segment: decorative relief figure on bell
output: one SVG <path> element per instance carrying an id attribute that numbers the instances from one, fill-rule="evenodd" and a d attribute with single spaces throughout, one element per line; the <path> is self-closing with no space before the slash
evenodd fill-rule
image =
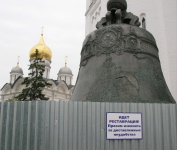
<path id="1" fill-rule="evenodd" d="M 116 42 L 116 38 L 117 40 L 116 35 L 114 32 L 110 31 L 108 32 L 106 32 L 102 35 L 101 40 L 101 45 L 104 47 L 112 47 Z"/>
<path id="2" fill-rule="evenodd" d="M 87 37 L 88 39 L 84 43 L 81 54 L 81 65 L 85 66 L 90 58 L 95 56 L 99 56 L 102 54 L 107 54 L 114 53 L 118 55 L 122 55 L 125 53 L 131 53 L 134 55 L 141 53 L 143 53 L 151 55 L 158 58 L 158 50 L 155 45 L 151 43 L 156 41 L 151 37 L 153 35 L 148 34 L 148 39 L 146 40 L 140 36 L 138 38 L 137 34 L 139 33 L 139 29 L 135 32 L 133 27 L 126 26 L 123 30 L 122 27 L 118 25 L 114 26 L 108 26 L 92 33 L 92 36 Z M 149 50 L 149 48 L 153 48 L 154 50 L 153 51 Z M 152 42 L 148 42 L 150 39 Z"/>
<path id="3" fill-rule="evenodd" d="M 139 96 L 138 92 L 139 88 L 138 83 L 135 77 L 129 73 L 127 72 L 122 71 L 122 68 L 119 66 L 118 68 L 112 61 L 112 57 L 109 55 L 107 55 L 102 67 L 101 70 L 98 70 L 98 75 L 95 83 L 88 94 L 87 98 L 85 99 L 88 101 L 104 101 L 105 99 L 110 102 L 115 102 L 117 101 L 122 102 L 126 102 L 130 100 L 135 102 L 139 101 Z"/>

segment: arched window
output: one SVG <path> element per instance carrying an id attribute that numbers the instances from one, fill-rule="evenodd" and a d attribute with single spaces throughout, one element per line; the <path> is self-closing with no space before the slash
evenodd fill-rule
<path id="1" fill-rule="evenodd" d="M 12 83 L 12 75 L 10 75 L 10 83 Z"/>
<path id="2" fill-rule="evenodd" d="M 143 16 L 142 21 L 142 28 L 146 29 L 146 20 Z"/>
<path id="3" fill-rule="evenodd" d="M 92 24 L 94 21 L 95 17 L 93 15 L 92 18 Z"/>
<path id="4" fill-rule="evenodd" d="M 141 26 L 144 30 L 145 28 L 146 30 L 147 24 L 146 14 L 145 13 L 141 13 L 140 16 Z"/>

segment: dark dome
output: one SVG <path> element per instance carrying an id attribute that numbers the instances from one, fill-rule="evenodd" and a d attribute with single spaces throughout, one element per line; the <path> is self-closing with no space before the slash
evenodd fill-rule
<path id="1" fill-rule="evenodd" d="M 18 73 L 23 74 L 23 70 L 18 66 L 14 67 L 13 67 L 10 73 Z"/>
<path id="2" fill-rule="evenodd" d="M 113 8 L 121 9 L 123 11 L 127 9 L 127 4 L 126 0 L 109 0 L 107 3 L 107 10 L 109 11 Z"/>
<path id="3" fill-rule="evenodd" d="M 66 66 L 62 68 L 59 70 L 59 71 L 58 75 L 62 74 L 66 74 L 73 75 L 71 69 Z"/>

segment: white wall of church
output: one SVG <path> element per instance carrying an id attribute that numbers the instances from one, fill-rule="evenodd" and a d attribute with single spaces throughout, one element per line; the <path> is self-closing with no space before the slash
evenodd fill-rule
<path id="1" fill-rule="evenodd" d="M 161 63 L 163 73 L 168 86 L 172 94 L 176 101 L 177 101 L 177 91 L 176 93 L 177 85 L 177 1 L 175 0 L 168 0 L 170 1 L 162 0 L 127 0 L 127 2 L 128 6 L 127 11 L 132 13 L 137 16 L 141 18 L 143 12 L 146 18 L 146 29 L 153 34 L 156 40 L 157 45 L 159 49 L 159 56 Z M 106 8 L 108 0 L 97 0 L 97 1 L 93 6 L 93 4 L 89 7 L 88 8 L 89 2 L 91 0 L 87 0 L 86 22 L 85 36 L 86 35 L 87 35 L 91 32 L 96 29 L 95 24 L 103 17 L 104 17 L 107 11 L 107 8 Z M 100 10 L 99 14 L 96 18 L 96 15 L 98 11 L 99 8 Z"/>
<path id="2" fill-rule="evenodd" d="M 44 88 L 43 92 L 49 99 L 50 100 L 64 100 L 68 101 L 70 98 L 73 92 L 74 86 L 70 88 L 69 89 L 67 84 L 66 86 L 66 83 L 60 80 L 61 81 L 57 83 L 55 80 L 49 79 L 48 78 L 48 83 L 52 84 L 50 85 L 52 86 Z M 25 87 L 25 85 L 20 84 L 23 82 L 24 78 L 18 78 L 13 85 L 9 83 L 5 84 L 0 92 L 0 101 L 4 101 L 12 99 L 16 96 L 18 96 Z M 73 76 L 69 77 L 71 79 L 72 77 Z M 68 82 L 70 81 L 69 79 Z"/>
<path id="3" fill-rule="evenodd" d="M 14 73 L 10 75 L 10 83 L 13 84 L 18 77 L 23 75 L 19 73 Z"/>

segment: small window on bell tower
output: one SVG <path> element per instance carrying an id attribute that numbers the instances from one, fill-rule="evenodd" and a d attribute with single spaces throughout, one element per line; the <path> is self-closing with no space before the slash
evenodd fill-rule
<path id="1" fill-rule="evenodd" d="M 142 21 L 142 28 L 146 29 L 146 20 L 143 16 Z"/>
<path id="2" fill-rule="evenodd" d="M 146 13 L 141 13 L 140 15 L 141 27 L 144 29 L 146 29 L 147 25 L 147 22 Z"/>

